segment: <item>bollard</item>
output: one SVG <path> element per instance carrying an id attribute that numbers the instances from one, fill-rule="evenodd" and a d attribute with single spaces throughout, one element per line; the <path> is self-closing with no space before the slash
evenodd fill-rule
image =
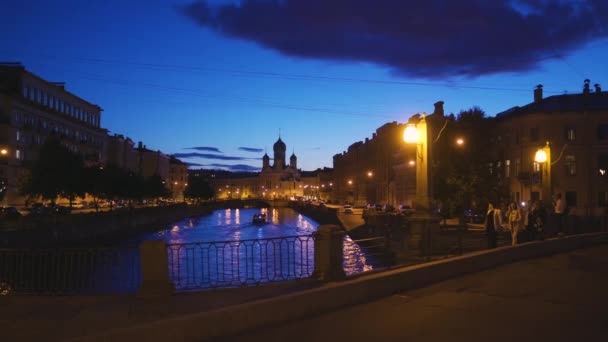
<path id="1" fill-rule="evenodd" d="M 314 234 L 315 256 L 315 270 L 313 276 L 324 281 L 330 281 L 339 280 L 345 278 L 343 266 L 343 239 L 345 234 L 342 228 L 336 225 L 321 225 Z"/>
<path id="2" fill-rule="evenodd" d="M 170 283 L 168 275 L 168 263 L 166 247 L 164 241 L 158 240 L 146 240 L 141 243 L 140 247 L 141 279 L 141 285 L 137 293 L 137 297 L 144 298 L 163 297 L 171 295 L 173 291 L 173 285 Z"/>

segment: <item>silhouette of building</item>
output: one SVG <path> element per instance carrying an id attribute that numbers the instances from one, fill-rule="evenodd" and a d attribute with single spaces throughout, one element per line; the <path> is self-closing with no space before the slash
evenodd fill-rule
<path id="1" fill-rule="evenodd" d="M 542 85 L 538 85 L 534 91 L 533 102 L 521 107 L 515 107 L 496 115 L 496 122 L 498 135 L 495 147 L 498 158 L 496 168 L 505 190 L 513 201 L 521 201 L 542 198 L 540 165 L 534 161 L 535 151 L 549 142 L 552 156 L 551 177 L 552 194 L 562 193 L 572 214 L 579 216 L 603 216 L 608 204 L 608 92 L 602 92 L 598 83 L 591 92 L 589 80 L 585 80 L 582 93 L 557 95 L 544 98 Z"/>
<path id="2" fill-rule="evenodd" d="M 3 203 L 13 205 L 24 201 L 18 194 L 19 181 L 26 175 L 25 165 L 37 161 L 39 148 L 48 139 L 52 137 L 60 140 L 62 144 L 72 151 L 82 156 L 85 164 L 89 166 L 102 164 L 104 156 L 104 143 L 107 131 L 100 127 L 102 109 L 97 105 L 91 103 L 66 90 L 64 83 L 49 82 L 29 72 L 20 63 L 0 63 L 0 148 L 5 151 L 0 157 L 0 176 L 8 180 L 8 187 Z"/>

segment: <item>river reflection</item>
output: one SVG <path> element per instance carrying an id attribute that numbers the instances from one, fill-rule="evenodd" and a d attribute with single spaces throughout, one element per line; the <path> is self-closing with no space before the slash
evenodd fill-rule
<path id="1" fill-rule="evenodd" d="M 259 209 L 247 208 L 245 209 L 228 209 L 216 210 L 210 215 L 183 220 L 174 224 L 169 228 L 158 232 L 144 234 L 136 238 L 137 241 L 162 239 L 167 243 L 207 242 L 261 239 L 301 235 L 309 235 L 316 231 L 318 226 L 317 222 L 289 208 L 267 208 Z M 252 223 L 253 215 L 261 212 L 266 213 L 269 222 L 262 225 Z"/>

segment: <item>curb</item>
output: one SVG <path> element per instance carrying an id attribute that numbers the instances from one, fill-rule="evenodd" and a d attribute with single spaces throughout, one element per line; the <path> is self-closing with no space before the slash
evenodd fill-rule
<path id="1" fill-rule="evenodd" d="M 448 259 L 412 266 L 396 268 L 371 274 L 365 274 L 355 278 L 340 282 L 327 284 L 322 287 L 295 293 L 233 306 L 217 310 L 157 321 L 140 325 L 77 338 L 72 341 L 131 341 L 136 340 L 157 341 L 172 340 L 181 341 L 202 340 L 237 334 L 248 330 L 298 319 L 347 306 L 366 302 L 402 291 L 414 289 L 451 278 L 521 260 L 565 252 L 584 247 L 608 243 L 608 232 L 572 236 L 522 244 L 512 247 L 505 247 L 473 253 Z"/>

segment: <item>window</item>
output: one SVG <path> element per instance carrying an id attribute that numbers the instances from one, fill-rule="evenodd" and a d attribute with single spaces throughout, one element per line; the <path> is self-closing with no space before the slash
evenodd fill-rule
<path id="1" fill-rule="evenodd" d="M 516 176 L 520 176 L 519 175 L 521 172 L 521 161 L 518 159 L 516 159 L 515 162 L 515 169 L 514 171 Z"/>
<path id="2" fill-rule="evenodd" d="M 47 98 L 48 100 L 46 92 L 42 92 L 42 104 L 46 106 L 48 104 L 47 102 Z"/>
<path id="3" fill-rule="evenodd" d="M 598 155 L 598 175 L 605 177 L 608 177 L 608 154 L 602 154 Z"/>
<path id="4" fill-rule="evenodd" d="M 24 98 L 28 98 L 29 96 L 29 86 L 25 85 L 23 88 L 23 94 L 22 94 Z"/>
<path id="5" fill-rule="evenodd" d="M 18 129 L 16 132 L 16 141 L 17 141 L 19 142 L 21 137 L 21 133 Z"/>
<path id="6" fill-rule="evenodd" d="M 539 129 L 538 127 L 534 127 L 530 129 L 530 141 L 534 142 L 539 140 Z"/>
<path id="7" fill-rule="evenodd" d="M 511 165 L 510 164 L 510 160 L 505 160 L 505 178 L 509 178 L 511 176 L 510 173 L 510 169 Z"/>
<path id="8" fill-rule="evenodd" d="M 535 191 L 532 191 L 531 194 L 531 200 L 534 201 L 539 201 L 540 199 L 540 197 L 539 192 Z"/>
<path id="9" fill-rule="evenodd" d="M 597 128 L 597 136 L 598 140 L 604 140 L 608 139 L 608 124 L 599 124 Z"/>
<path id="10" fill-rule="evenodd" d="M 598 206 L 601 207 L 608 207 L 608 191 L 602 191 L 598 193 Z"/>
<path id="11" fill-rule="evenodd" d="M 565 158 L 565 162 L 564 162 L 566 169 L 566 174 L 570 176 L 575 176 L 576 174 L 576 159 L 574 155 L 566 155 Z"/>
<path id="12" fill-rule="evenodd" d="M 576 140 L 576 132 L 574 127 L 566 127 L 565 130 L 565 139 L 568 141 L 572 142 Z"/>
<path id="13" fill-rule="evenodd" d="M 540 163 L 539 163 L 535 161 L 533 163 L 533 172 L 540 172 Z"/>
<path id="14" fill-rule="evenodd" d="M 36 94 L 35 96 L 36 90 L 36 88 L 32 88 L 29 93 L 29 97 L 31 101 L 35 101 L 36 99 Z"/>
<path id="15" fill-rule="evenodd" d="M 576 207 L 577 205 L 577 193 L 573 191 L 567 191 L 565 194 L 565 203 L 567 207 Z"/>
<path id="16" fill-rule="evenodd" d="M 15 155 L 16 157 L 16 159 L 21 160 L 23 156 L 20 149 L 16 149 Z"/>

